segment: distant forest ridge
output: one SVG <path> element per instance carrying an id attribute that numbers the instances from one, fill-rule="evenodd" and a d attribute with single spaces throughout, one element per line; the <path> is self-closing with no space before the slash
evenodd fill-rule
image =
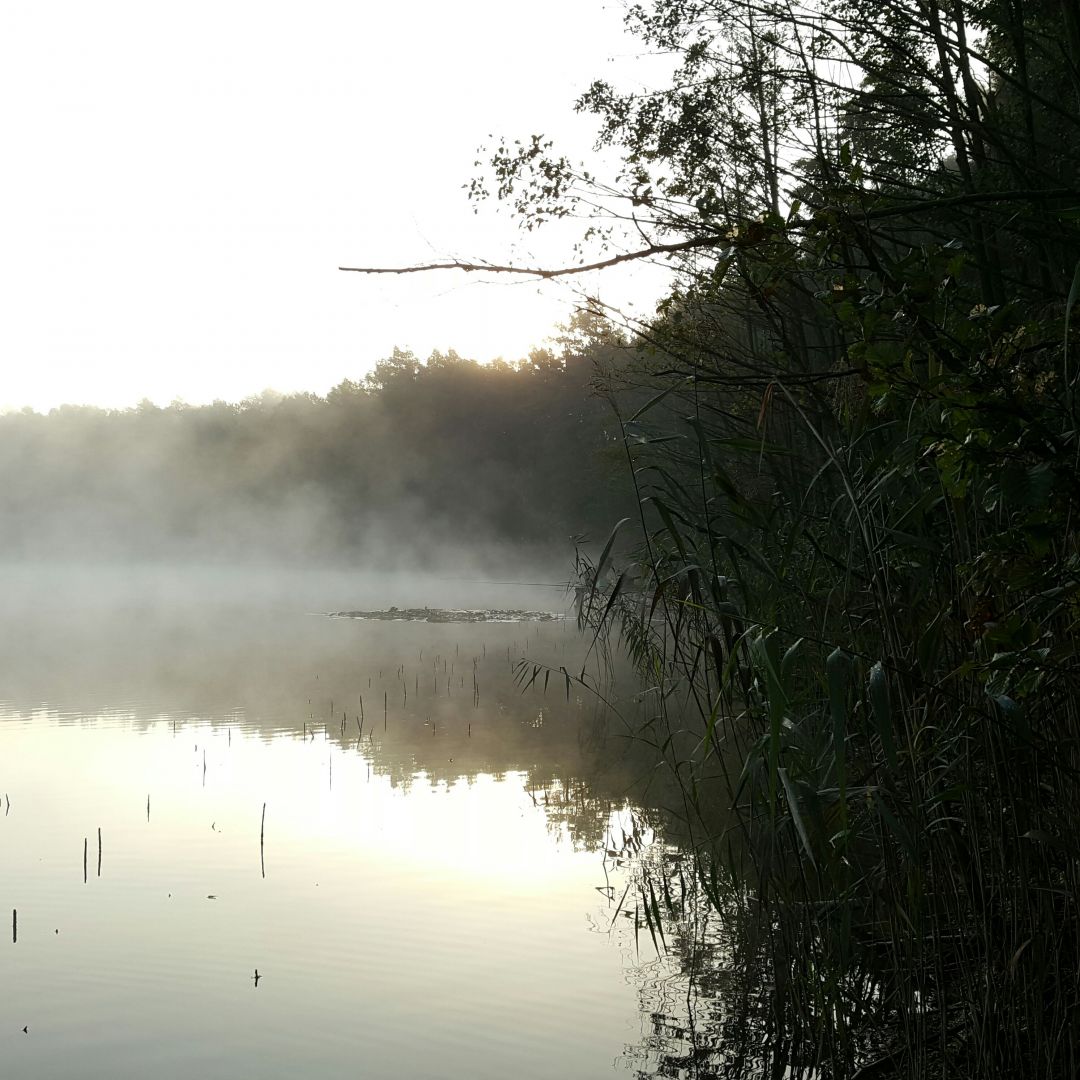
<path id="1" fill-rule="evenodd" d="M 327 560 L 365 556 L 398 563 L 434 558 L 457 545 L 479 549 L 508 545 L 538 551 L 569 550 L 571 536 L 605 532 L 628 498 L 617 428 L 609 407 L 593 390 L 597 364 L 622 364 L 622 342 L 579 317 L 562 339 L 559 351 L 537 349 L 521 363 L 480 363 L 437 351 L 424 361 L 398 348 L 360 382 L 345 380 L 327 394 L 261 395 L 233 404 L 155 406 L 148 401 L 126 411 L 67 405 L 43 415 L 28 411 L 0 416 L 0 558 L 303 558 Z"/>

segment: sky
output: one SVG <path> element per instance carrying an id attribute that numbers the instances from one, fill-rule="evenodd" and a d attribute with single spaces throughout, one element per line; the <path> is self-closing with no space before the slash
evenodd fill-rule
<path id="1" fill-rule="evenodd" d="M 353 0 L 151 3 L 8 0 L 0 9 L 0 130 L 6 166 L 0 174 L 0 408 L 48 409 L 65 402 L 123 408 L 147 397 L 159 404 L 241 399 L 265 390 L 323 392 L 347 378 L 358 379 L 397 344 L 426 357 L 434 347 L 481 359 L 522 357 L 566 321 L 583 291 L 646 312 L 665 281 L 661 269 L 642 265 L 571 284 L 485 278 L 456 272 L 375 278 L 337 271 L 341 265 L 405 265 L 449 258 L 564 265 L 577 226 L 523 234 L 504 207 L 471 204 L 463 187 L 475 173 L 479 146 L 544 132 L 573 157 L 590 156 L 594 122 L 573 113 L 573 102 L 595 77 L 611 78 L 630 89 L 650 86 L 658 62 L 623 32 L 620 0 L 548 0 L 542 5 L 472 0 L 375 4 Z"/>

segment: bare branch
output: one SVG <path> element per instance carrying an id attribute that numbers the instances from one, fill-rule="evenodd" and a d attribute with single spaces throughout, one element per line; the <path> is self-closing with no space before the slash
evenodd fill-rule
<path id="1" fill-rule="evenodd" d="M 624 253 L 602 260 L 582 265 L 548 269 L 456 261 L 392 268 L 339 267 L 339 270 L 368 274 L 405 274 L 438 270 L 454 269 L 469 272 L 483 272 L 517 274 L 549 279 L 609 268 L 624 263 L 658 255 L 663 255 L 716 246 L 729 242 L 729 237 L 711 234 L 668 244 L 651 244 L 645 248 Z"/>
<path id="2" fill-rule="evenodd" d="M 477 262 L 452 261 L 400 267 L 338 267 L 342 271 L 370 274 L 392 274 L 399 275 L 440 270 L 510 274 L 552 279 L 603 269 L 653 256 L 673 254 L 728 245 L 729 251 L 739 246 L 748 246 L 745 240 L 738 241 L 726 229 L 724 233 L 710 233 L 667 244 L 654 244 L 587 264 L 555 268 L 541 268 L 500 265 Z M 955 207 L 988 203 L 1039 202 L 1070 198 L 1080 199 L 1080 191 L 1068 188 L 971 192 L 952 197 L 920 200 L 853 213 L 844 207 L 819 206 L 819 210 L 836 212 L 861 222 L 922 214 Z M 815 218 L 799 217 L 790 219 L 781 230 L 790 234 L 819 225 Z"/>

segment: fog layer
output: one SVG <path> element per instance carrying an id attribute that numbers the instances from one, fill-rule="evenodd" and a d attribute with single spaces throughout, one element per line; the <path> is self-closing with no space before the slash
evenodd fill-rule
<path id="1" fill-rule="evenodd" d="M 451 354 L 434 354 L 425 363 L 398 349 L 361 383 L 345 381 L 324 397 L 266 395 L 237 404 L 143 406 L 122 412 L 67 406 L 45 415 L 27 412 L 0 417 L 0 561 L 263 562 L 312 565 L 449 566 L 467 572 L 484 568 L 504 572 L 528 559 L 568 563 L 571 535 L 607 532 L 623 498 L 618 463 L 620 449 L 606 405 L 591 393 L 592 358 L 584 356 L 580 341 L 566 340 L 561 355 L 540 351 L 521 364 L 480 365 Z M 509 548 L 516 553 L 511 559 L 492 559 Z"/>

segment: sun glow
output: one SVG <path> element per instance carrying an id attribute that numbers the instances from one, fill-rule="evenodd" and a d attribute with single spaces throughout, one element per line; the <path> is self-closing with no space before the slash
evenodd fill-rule
<path id="1" fill-rule="evenodd" d="M 306 7 L 300 20 L 288 8 L 266 7 L 254 21 L 244 6 L 190 3 L 178 20 L 167 9 L 131 3 L 42 9 L 28 4 L 7 12 L 0 50 L 0 89 L 11 103 L 0 126 L 10 160 L 20 163 L 3 176 L 5 249 L 0 271 L 6 313 L 0 340 L 7 362 L 0 407 L 46 409 L 66 401 L 119 407 L 146 397 L 156 402 L 238 400 L 267 388 L 323 392 L 345 378 L 359 378 L 397 344 L 424 356 L 437 347 L 482 360 L 521 357 L 543 340 L 597 282 L 547 283 L 446 274 L 374 279 L 338 272 L 339 265 L 398 265 L 462 257 L 547 265 L 567 262 L 573 229 L 522 235 L 509 217 L 485 205 L 477 215 L 461 189 L 476 172 L 477 147 L 499 136 L 546 131 L 579 157 L 590 154 L 591 123 L 573 114 L 572 102 L 611 54 L 627 53 L 617 10 L 559 0 L 538 17 L 526 7 L 480 3 L 377 8 L 327 0 Z M 657 287 L 643 272 L 605 279 L 605 296 L 646 305 Z"/>

